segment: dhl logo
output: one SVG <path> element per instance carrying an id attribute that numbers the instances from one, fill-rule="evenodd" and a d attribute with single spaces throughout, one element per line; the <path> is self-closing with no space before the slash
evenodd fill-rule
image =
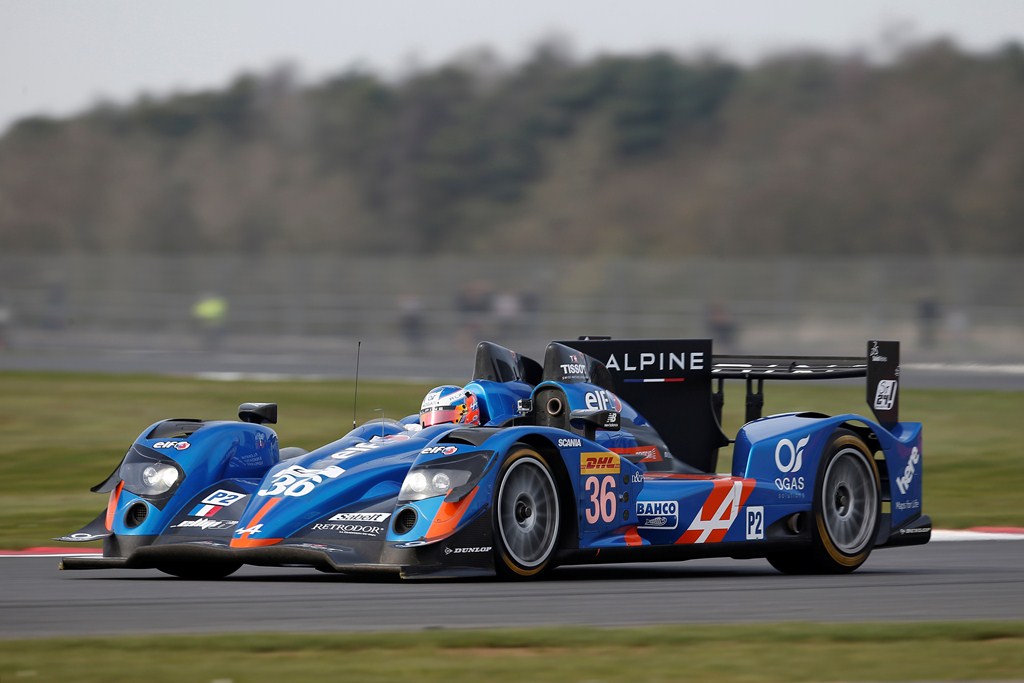
<path id="1" fill-rule="evenodd" d="M 580 463 L 580 475 L 609 474 L 618 474 L 620 471 L 620 457 L 614 454 L 602 453 L 582 453 Z"/>

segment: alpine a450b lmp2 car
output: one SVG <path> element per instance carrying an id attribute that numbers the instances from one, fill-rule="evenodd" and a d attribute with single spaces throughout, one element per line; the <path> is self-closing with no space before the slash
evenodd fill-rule
<path id="1" fill-rule="evenodd" d="M 266 424 L 276 422 L 277 404 L 242 404 L 238 422 L 172 418 L 146 428 L 108 479 L 92 490 L 110 494 L 107 508 L 91 524 L 59 541 L 104 541 L 103 556 L 64 557 L 62 569 L 155 568 L 182 578 L 220 578 L 244 565 L 307 566 L 328 572 L 397 574 L 403 577 L 497 575 L 515 578 L 534 577 L 559 564 L 679 560 L 704 557 L 764 558 L 786 573 L 843 573 L 859 568 L 874 548 L 927 543 L 932 521 L 922 513 L 922 425 L 898 421 L 899 343 L 869 341 L 866 358 L 713 356 L 711 340 L 619 340 L 586 338 L 549 344 L 542 364 L 488 341 L 478 345 L 473 379 L 463 387 L 442 386 L 426 395 L 420 414 L 400 420 L 374 420 L 313 451 L 279 447 L 277 435 Z M 867 398 L 876 418 L 803 412 L 761 417 L 764 381 L 867 377 Z M 725 381 L 737 379 L 746 382 L 747 421 L 731 441 L 720 428 Z M 731 474 L 717 473 L 718 451 L 733 444 Z"/>

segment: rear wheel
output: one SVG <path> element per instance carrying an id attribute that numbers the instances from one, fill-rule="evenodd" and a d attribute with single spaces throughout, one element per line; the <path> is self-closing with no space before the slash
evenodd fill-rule
<path id="1" fill-rule="evenodd" d="M 558 491 L 551 469 L 541 455 L 527 446 L 518 446 L 511 454 L 503 465 L 497 481 L 494 505 L 494 519 L 496 566 L 499 575 L 514 578 L 526 578 L 537 576 L 550 567 L 557 546 L 561 521 Z"/>
<path id="2" fill-rule="evenodd" d="M 813 513 L 812 546 L 804 550 L 769 555 L 767 559 L 777 569 L 785 573 L 850 573 L 864 563 L 874 546 L 880 518 L 880 486 L 877 466 L 867 446 L 859 436 L 847 430 L 838 430 L 832 437 L 820 466 L 816 483 Z"/>

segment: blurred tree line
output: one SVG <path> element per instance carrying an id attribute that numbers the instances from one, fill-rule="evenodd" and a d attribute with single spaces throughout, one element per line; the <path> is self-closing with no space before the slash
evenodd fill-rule
<path id="1" fill-rule="evenodd" d="M 745 68 L 712 56 L 683 58 L 661 53 L 576 62 L 557 42 L 539 46 L 525 63 L 509 68 L 485 50 L 393 83 L 357 69 L 306 87 L 286 67 L 262 76 L 245 75 L 221 91 L 142 99 L 128 106 L 100 105 L 72 119 L 24 118 L 0 138 L 0 245 L 6 251 L 125 251 L 183 253 L 196 251 L 519 254 L 545 252 L 697 255 L 880 253 L 1024 253 L 1024 50 L 1013 44 L 991 54 L 970 54 L 945 41 L 909 46 L 886 63 L 811 53 L 780 55 Z"/>

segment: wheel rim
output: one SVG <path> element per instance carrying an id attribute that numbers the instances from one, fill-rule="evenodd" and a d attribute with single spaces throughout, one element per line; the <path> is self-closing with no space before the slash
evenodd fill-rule
<path id="1" fill-rule="evenodd" d="M 528 457 L 515 461 L 507 471 L 500 485 L 497 504 L 499 532 L 506 552 L 519 565 L 526 568 L 536 567 L 546 561 L 555 546 L 559 521 L 559 511 L 554 481 L 546 467 L 536 459 Z"/>
<path id="2" fill-rule="evenodd" d="M 824 521 L 829 537 L 840 552 L 854 556 L 870 544 L 877 516 L 878 504 L 878 494 L 872 470 L 860 451 L 853 449 L 844 449 L 830 462 L 825 474 L 822 500 Z"/>

